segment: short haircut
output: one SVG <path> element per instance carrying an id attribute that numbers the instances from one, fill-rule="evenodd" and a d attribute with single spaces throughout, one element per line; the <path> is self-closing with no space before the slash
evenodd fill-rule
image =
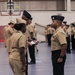
<path id="1" fill-rule="evenodd" d="M 13 24 L 12 25 L 14 24 L 11 22 L 7 24 L 9 25 Z"/>
<path id="2" fill-rule="evenodd" d="M 14 26 L 15 29 L 17 30 L 21 30 L 24 25 L 25 27 L 25 23 L 18 23 L 20 24 L 16 23 Z"/>

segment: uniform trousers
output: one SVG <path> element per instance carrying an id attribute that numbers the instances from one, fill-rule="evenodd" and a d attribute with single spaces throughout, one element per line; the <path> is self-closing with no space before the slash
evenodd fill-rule
<path id="1" fill-rule="evenodd" d="M 67 53 L 71 53 L 70 46 L 70 36 L 68 36 L 67 38 L 66 36 L 67 44 Z"/>
<path id="2" fill-rule="evenodd" d="M 74 35 L 71 35 L 72 46 L 72 50 L 75 50 L 75 42 Z"/>
<path id="3" fill-rule="evenodd" d="M 50 46 L 51 44 L 51 38 L 52 34 L 47 34 L 48 45 Z"/>
<path id="4" fill-rule="evenodd" d="M 23 66 L 22 65 L 21 61 L 17 60 L 16 60 L 9 58 L 9 63 L 13 71 L 14 75 L 26 75 L 25 72 L 22 71 Z"/>
<path id="5" fill-rule="evenodd" d="M 52 51 L 52 59 L 53 71 L 53 75 L 64 75 L 64 68 L 66 56 L 66 54 L 63 58 L 63 62 L 59 63 L 58 64 L 57 60 L 60 56 L 60 54 L 61 50 L 56 50 L 58 51 Z"/>
<path id="6" fill-rule="evenodd" d="M 28 55 L 26 51 L 26 75 L 28 75 Z"/>
<path id="7" fill-rule="evenodd" d="M 29 51 L 30 59 L 31 57 L 31 62 L 36 63 L 35 58 L 35 45 L 31 45 L 33 46 L 29 45 L 28 47 Z"/>

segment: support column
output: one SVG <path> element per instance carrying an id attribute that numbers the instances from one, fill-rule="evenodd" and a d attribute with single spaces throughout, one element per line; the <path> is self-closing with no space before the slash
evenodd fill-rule
<path id="1" fill-rule="evenodd" d="M 70 12 L 71 10 L 71 0 L 67 0 L 67 11 Z"/>

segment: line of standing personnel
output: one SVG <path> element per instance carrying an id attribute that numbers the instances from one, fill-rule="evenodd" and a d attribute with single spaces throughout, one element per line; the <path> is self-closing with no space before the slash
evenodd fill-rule
<path id="1" fill-rule="evenodd" d="M 70 44 L 71 41 L 70 40 L 71 32 L 70 25 L 68 25 L 66 21 L 63 21 L 61 28 L 64 30 L 66 36 L 67 44 L 67 48 L 66 52 L 70 54 L 71 53 Z"/>
<path id="2" fill-rule="evenodd" d="M 63 21 L 63 25 L 60 27 L 65 31 L 67 42 L 67 51 L 66 52 L 70 54 L 70 53 L 75 51 L 75 45 L 74 47 L 75 43 L 75 24 L 73 23 L 72 23 L 69 25 L 68 26 L 66 21 Z M 71 48 L 72 46 L 72 50 Z"/>

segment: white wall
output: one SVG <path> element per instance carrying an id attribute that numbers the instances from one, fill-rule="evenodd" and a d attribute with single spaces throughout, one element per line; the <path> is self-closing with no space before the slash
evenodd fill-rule
<path id="1" fill-rule="evenodd" d="M 75 10 L 75 1 L 72 1 L 71 4 L 71 10 Z"/>
<path id="2" fill-rule="evenodd" d="M 75 22 L 75 12 L 71 12 L 63 11 L 39 11 L 41 12 L 37 11 L 35 12 L 30 12 L 34 18 L 34 21 L 42 25 L 46 25 L 52 22 L 51 17 L 53 15 L 60 14 L 66 17 L 65 18 L 64 20 L 68 22 L 68 24 L 73 23 L 71 22 Z"/>
<path id="3" fill-rule="evenodd" d="M 63 11 L 30 11 L 28 12 L 32 15 L 33 19 L 33 22 L 35 22 L 39 24 L 44 25 L 44 26 L 52 22 L 51 19 L 51 15 L 61 14 L 61 15 L 65 16 L 65 21 L 69 22 L 67 23 L 69 24 L 73 22 L 75 22 L 75 12 L 71 12 Z M 21 14 L 20 16 L 10 16 L 12 17 L 8 16 L 0 16 L 0 25 L 4 25 L 8 24 L 10 20 L 12 20 L 16 22 L 16 18 L 19 18 L 17 17 L 21 18 Z"/>

